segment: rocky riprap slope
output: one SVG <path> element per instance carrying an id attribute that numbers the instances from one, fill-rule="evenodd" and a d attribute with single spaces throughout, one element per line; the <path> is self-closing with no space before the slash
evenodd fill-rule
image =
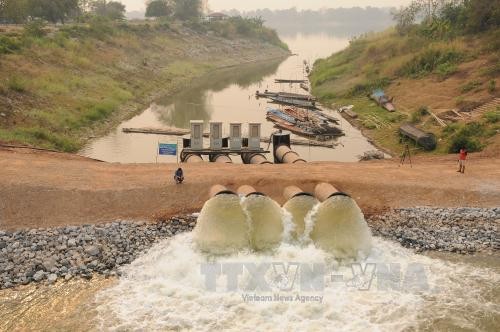
<path id="1" fill-rule="evenodd" d="M 414 208 L 397 209 L 382 215 L 377 215 L 367 219 L 374 235 L 381 236 L 398 242 L 403 246 L 420 252 L 432 250 L 455 252 L 464 254 L 479 251 L 485 251 L 500 250 L 500 208 L 441 208 L 418 207 Z"/>
<path id="2" fill-rule="evenodd" d="M 172 218 L 168 220 L 155 223 L 137 222 L 115 222 L 103 225 L 68 226 L 63 228 L 26 230 L 10 232 L 0 231 L 0 289 L 8 288 L 18 285 L 33 282 L 47 281 L 52 284 L 59 279 L 69 280 L 74 277 L 81 277 L 90 279 L 95 272 L 106 276 L 119 274 L 118 269 L 121 265 L 129 263 L 159 240 L 192 230 L 196 222 L 196 217 L 192 216 Z"/>

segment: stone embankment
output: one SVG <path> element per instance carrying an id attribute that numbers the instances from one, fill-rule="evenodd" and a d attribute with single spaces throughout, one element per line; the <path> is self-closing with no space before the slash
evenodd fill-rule
<path id="1" fill-rule="evenodd" d="M 196 221 L 195 216 L 186 216 L 159 222 L 153 224 L 144 222 L 115 222 L 103 225 L 70 226 L 66 227 L 49 229 L 36 229 L 11 232 L 0 231 L 0 289 L 36 282 L 46 281 L 52 283 L 63 279 L 68 280 L 74 277 L 91 278 L 95 272 L 107 276 L 117 275 L 120 266 L 131 262 L 142 253 L 150 248 L 155 242 L 193 229 Z"/>
<path id="2" fill-rule="evenodd" d="M 399 242 L 402 246 L 413 249 L 418 252 L 431 251 L 444 251 L 465 254 L 480 251 L 487 251 L 500 250 L 500 208 L 439 208 L 418 207 L 412 208 L 397 209 L 382 215 L 377 215 L 367 219 L 374 236 L 381 236 Z"/>

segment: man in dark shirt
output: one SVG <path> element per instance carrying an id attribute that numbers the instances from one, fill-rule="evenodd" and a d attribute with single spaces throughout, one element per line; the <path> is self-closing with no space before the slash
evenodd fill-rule
<path id="1" fill-rule="evenodd" d="M 184 181 L 184 177 L 182 168 L 178 168 L 176 172 L 175 171 L 174 179 L 178 185 Z"/>

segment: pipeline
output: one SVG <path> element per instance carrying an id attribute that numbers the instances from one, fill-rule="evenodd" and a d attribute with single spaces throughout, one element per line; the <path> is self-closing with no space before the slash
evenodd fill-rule
<path id="1" fill-rule="evenodd" d="M 209 192 L 210 199 L 211 198 L 213 198 L 217 196 L 225 194 L 230 195 L 237 195 L 235 192 L 228 190 L 228 188 L 222 185 L 216 185 L 212 186 Z"/>
<path id="2" fill-rule="evenodd" d="M 233 163 L 229 155 L 225 154 L 217 154 L 219 155 L 210 156 L 210 160 L 211 162 L 222 163 L 232 164 Z"/>
<path id="3" fill-rule="evenodd" d="M 345 193 L 340 191 L 329 183 L 319 183 L 315 188 L 315 195 L 320 202 L 323 202 L 332 197 L 337 196 L 345 196 L 350 197 L 349 195 Z"/>
<path id="4" fill-rule="evenodd" d="M 242 156 L 242 161 L 246 164 L 252 164 L 256 165 L 263 164 L 273 164 L 269 161 L 268 161 L 264 155 L 259 153 L 248 153 L 240 155 Z"/>
<path id="5" fill-rule="evenodd" d="M 283 194 L 286 200 L 288 201 L 296 197 L 303 196 L 308 196 L 312 197 L 314 196 L 310 193 L 304 192 L 301 188 L 294 186 L 289 186 L 285 188 Z"/>
<path id="6" fill-rule="evenodd" d="M 254 195 L 261 196 L 266 196 L 266 195 L 260 192 L 257 192 L 252 186 L 246 185 L 242 185 L 244 186 L 240 186 L 237 191 L 240 195 L 247 197 Z"/>
<path id="7" fill-rule="evenodd" d="M 275 153 L 277 160 L 281 163 L 293 164 L 298 163 L 306 163 L 305 159 L 301 159 L 299 155 L 286 145 L 281 145 L 276 149 Z"/>
<path id="8" fill-rule="evenodd" d="M 187 155 L 183 156 L 183 162 L 186 163 L 200 163 L 204 162 L 203 158 L 200 155 L 196 154 L 185 154 Z"/>

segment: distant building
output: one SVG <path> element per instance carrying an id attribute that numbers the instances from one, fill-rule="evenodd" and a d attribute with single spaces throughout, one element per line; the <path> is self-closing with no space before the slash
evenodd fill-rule
<path id="1" fill-rule="evenodd" d="M 218 12 L 213 12 L 215 13 L 211 13 L 206 16 L 206 20 L 209 22 L 222 21 L 226 20 L 228 17 L 228 16 L 222 13 Z"/>

